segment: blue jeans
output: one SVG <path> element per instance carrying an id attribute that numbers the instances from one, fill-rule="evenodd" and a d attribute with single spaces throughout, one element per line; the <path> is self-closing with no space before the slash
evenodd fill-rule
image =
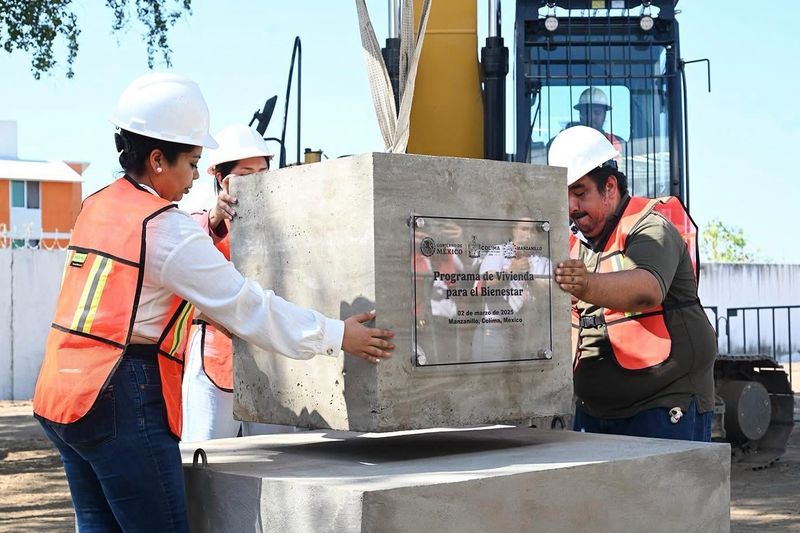
<path id="1" fill-rule="evenodd" d="M 677 423 L 673 424 L 670 420 L 669 408 L 658 407 L 643 411 L 629 418 L 613 419 L 608 419 L 596 417 L 587 413 L 578 406 L 575 413 L 574 430 L 587 432 L 657 438 L 710 442 L 713 417 L 713 411 L 700 414 L 697 410 L 694 398 L 691 399 L 689 407 Z"/>
<path id="2" fill-rule="evenodd" d="M 78 529 L 81 533 L 122 531 L 129 532 L 188 532 L 188 527 L 181 457 L 177 441 L 169 431 L 156 358 L 125 355 L 102 393 L 86 416 L 73 424 L 59 424 L 40 419 L 44 431 L 60 452 L 66 473 L 75 510 Z"/>

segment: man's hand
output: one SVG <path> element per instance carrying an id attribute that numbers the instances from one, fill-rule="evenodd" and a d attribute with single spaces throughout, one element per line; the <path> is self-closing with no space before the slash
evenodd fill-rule
<path id="1" fill-rule="evenodd" d="M 561 289 L 581 301 L 601 307 L 622 312 L 641 312 L 650 310 L 662 303 L 664 296 L 659 282 L 653 273 L 642 268 L 604 273 L 589 272 L 581 260 L 567 260 L 558 264 L 555 270 L 555 279 Z"/>
<path id="2" fill-rule="evenodd" d="M 209 227 L 214 231 L 224 219 L 232 220 L 236 214 L 233 206 L 238 203 L 238 199 L 228 193 L 229 179 L 234 175 L 229 175 L 223 179 L 221 184 L 222 188 L 218 195 L 216 204 L 209 212 Z"/>
<path id="3" fill-rule="evenodd" d="M 361 323 L 374 319 L 376 315 L 374 311 L 351 316 L 344 321 L 345 327 L 342 348 L 346 353 L 366 360 L 372 363 L 377 363 L 383 358 L 391 357 L 390 351 L 396 347 L 387 340 L 395 336 L 393 331 L 365 326 Z"/>
<path id="4" fill-rule="evenodd" d="M 559 263 L 555 270 L 555 280 L 561 289 L 579 299 L 583 299 L 582 297 L 588 292 L 589 280 L 591 275 L 582 261 L 570 259 Z"/>

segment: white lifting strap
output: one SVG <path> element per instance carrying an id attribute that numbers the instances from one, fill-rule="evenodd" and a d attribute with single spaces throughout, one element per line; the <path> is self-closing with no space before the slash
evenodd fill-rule
<path id="1" fill-rule="evenodd" d="M 394 95 L 390 80 L 377 38 L 370 20 L 365 0 L 356 0 L 360 33 L 371 92 L 380 131 L 383 138 L 386 152 L 405 154 L 409 136 L 409 125 L 416 75 L 432 0 L 424 0 L 416 42 L 414 42 L 413 21 L 413 0 L 405 0 L 403 4 L 401 30 L 399 88 L 400 92 L 400 111 L 398 115 L 394 100 Z"/>

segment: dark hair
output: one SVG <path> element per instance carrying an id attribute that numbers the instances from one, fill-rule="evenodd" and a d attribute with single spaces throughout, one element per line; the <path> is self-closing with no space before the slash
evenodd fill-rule
<path id="1" fill-rule="evenodd" d="M 610 176 L 614 176 L 617 182 L 617 186 L 621 197 L 628 193 L 627 180 L 626 175 L 610 165 L 594 169 L 588 173 L 589 178 L 594 182 L 597 189 L 601 194 L 604 194 L 604 189 Z"/>
<path id="2" fill-rule="evenodd" d="M 217 164 L 213 169 L 214 175 L 214 189 L 217 194 L 221 191 L 221 186 L 216 174 L 219 173 L 223 178 L 229 175 L 232 171 L 234 167 L 238 164 L 238 160 L 234 160 Z"/>
<path id="3" fill-rule="evenodd" d="M 145 136 L 126 130 L 120 129 L 115 135 L 115 142 L 119 157 L 119 162 L 126 174 L 140 175 L 145 172 L 147 160 L 153 150 L 157 149 L 161 151 L 168 163 L 174 164 L 181 153 L 191 152 L 197 147 L 190 145 L 168 141 Z"/>
<path id="4" fill-rule="evenodd" d="M 231 161 L 220 163 L 214 166 L 213 170 L 214 174 L 214 184 L 215 192 L 219 194 L 220 188 L 221 189 L 219 181 L 216 175 L 218 172 L 223 178 L 231 174 L 234 168 L 241 160 L 235 160 Z M 270 163 L 269 157 L 264 156 L 265 161 L 268 169 L 269 169 Z"/>

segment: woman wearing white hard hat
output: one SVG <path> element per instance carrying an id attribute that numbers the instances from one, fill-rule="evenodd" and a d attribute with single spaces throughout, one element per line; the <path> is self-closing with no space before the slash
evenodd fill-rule
<path id="1" fill-rule="evenodd" d="M 196 308 L 248 342 L 296 358 L 310 358 L 319 353 L 339 353 L 340 348 L 373 362 L 389 355 L 391 331 L 363 327 L 370 315 L 353 316 L 344 323 L 293 305 L 240 275 L 215 247 L 200 227 L 174 204 L 192 187 L 203 148 L 218 146 L 208 132 L 209 112 L 197 84 L 178 75 L 161 73 L 139 77 L 121 94 L 112 122 L 119 128 L 114 138 L 125 175 L 84 201 L 70 240 L 62 285 L 34 396 L 34 414 L 62 456 L 80 531 L 188 531 L 181 458 L 177 443 L 181 430 L 181 384 L 187 330 Z"/>
<path id="2" fill-rule="evenodd" d="M 229 332 L 201 315 L 194 318 L 189 340 L 183 385 L 183 420 L 182 441 L 189 442 L 238 436 L 243 424 L 233 418 L 232 338 Z M 215 190 L 218 195 L 213 208 L 192 215 L 213 240 L 217 248 L 230 261 L 229 222 L 234 216 L 237 199 L 228 193 L 228 180 L 234 176 L 244 176 L 268 170 L 271 156 L 264 140 L 257 131 L 243 124 L 233 124 L 218 132 L 214 138 L 220 143 L 217 149 L 210 151 L 208 159 L 208 173 L 213 176 Z"/>

